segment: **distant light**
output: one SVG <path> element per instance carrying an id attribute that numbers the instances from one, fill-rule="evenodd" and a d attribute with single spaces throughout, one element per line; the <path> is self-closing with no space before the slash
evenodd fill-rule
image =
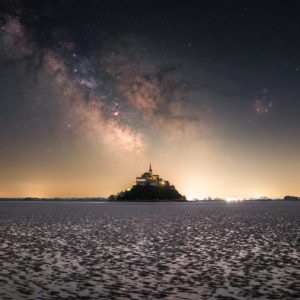
<path id="1" fill-rule="evenodd" d="M 241 201 L 244 199 L 241 197 L 229 197 L 224 199 L 228 202 L 236 202 Z"/>
<path id="2" fill-rule="evenodd" d="M 116 110 L 113 114 L 114 116 L 118 116 L 119 114 L 118 110 L 117 112 Z"/>

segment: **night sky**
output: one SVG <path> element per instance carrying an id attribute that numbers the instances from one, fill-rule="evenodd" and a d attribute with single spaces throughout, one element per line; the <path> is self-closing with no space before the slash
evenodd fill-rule
<path id="1" fill-rule="evenodd" d="M 83 1 L 51 0 L 36 1 L 0 0 L 0 197 L 65 197 L 110 196 L 132 185 L 136 177 L 148 170 L 151 160 L 153 171 L 176 186 L 177 190 L 189 198 L 220 197 L 224 198 L 277 197 L 300 194 L 300 1 L 117 1 L 87 0 Z"/>

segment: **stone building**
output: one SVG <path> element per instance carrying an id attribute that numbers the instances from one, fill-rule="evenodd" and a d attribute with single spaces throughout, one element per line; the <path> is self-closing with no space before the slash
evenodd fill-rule
<path id="1" fill-rule="evenodd" d="M 152 171 L 151 162 L 150 164 L 149 171 L 144 173 L 144 174 L 139 177 L 136 177 L 136 181 L 135 184 L 138 185 L 142 186 L 149 185 L 154 186 L 165 185 L 169 185 L 169 182 L 164 180 L 157 175 L 154 175 Z"/>

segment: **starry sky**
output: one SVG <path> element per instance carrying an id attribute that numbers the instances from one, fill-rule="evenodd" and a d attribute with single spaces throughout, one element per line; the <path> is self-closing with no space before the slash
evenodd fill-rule
<path id="1" fill-rule="evenodd" d="M 187 199 L 210 197 L 234 198 L 269 197 L 283 197 L 287 195 L 300 195 L 300 5 L 299 1 L 170 1 L 136 1 L 96 0 L 74 1 L 0 0 L 0 197 L 107 197 L 132 185 L 136 177 L 148 170 L 151 160 L 153 172 L 170 181 Z"/>

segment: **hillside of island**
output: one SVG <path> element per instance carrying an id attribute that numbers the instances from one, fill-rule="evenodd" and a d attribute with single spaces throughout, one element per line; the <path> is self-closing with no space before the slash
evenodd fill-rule
<path id="1" fill-rule="evenodd" d="M 164 180 L 157 175 L 153 175 L 151 164 L 150 165 L 149 171 L 140 176 L 136 178 L 135 184 L 130 188 L 115 195 L 109 196 L 108 201 L 147 201 L 151 202 L 170 201 L 186 201 L 186 198 L 178 192 L 174 186 L 170 184 L 168 180 Z"/>

